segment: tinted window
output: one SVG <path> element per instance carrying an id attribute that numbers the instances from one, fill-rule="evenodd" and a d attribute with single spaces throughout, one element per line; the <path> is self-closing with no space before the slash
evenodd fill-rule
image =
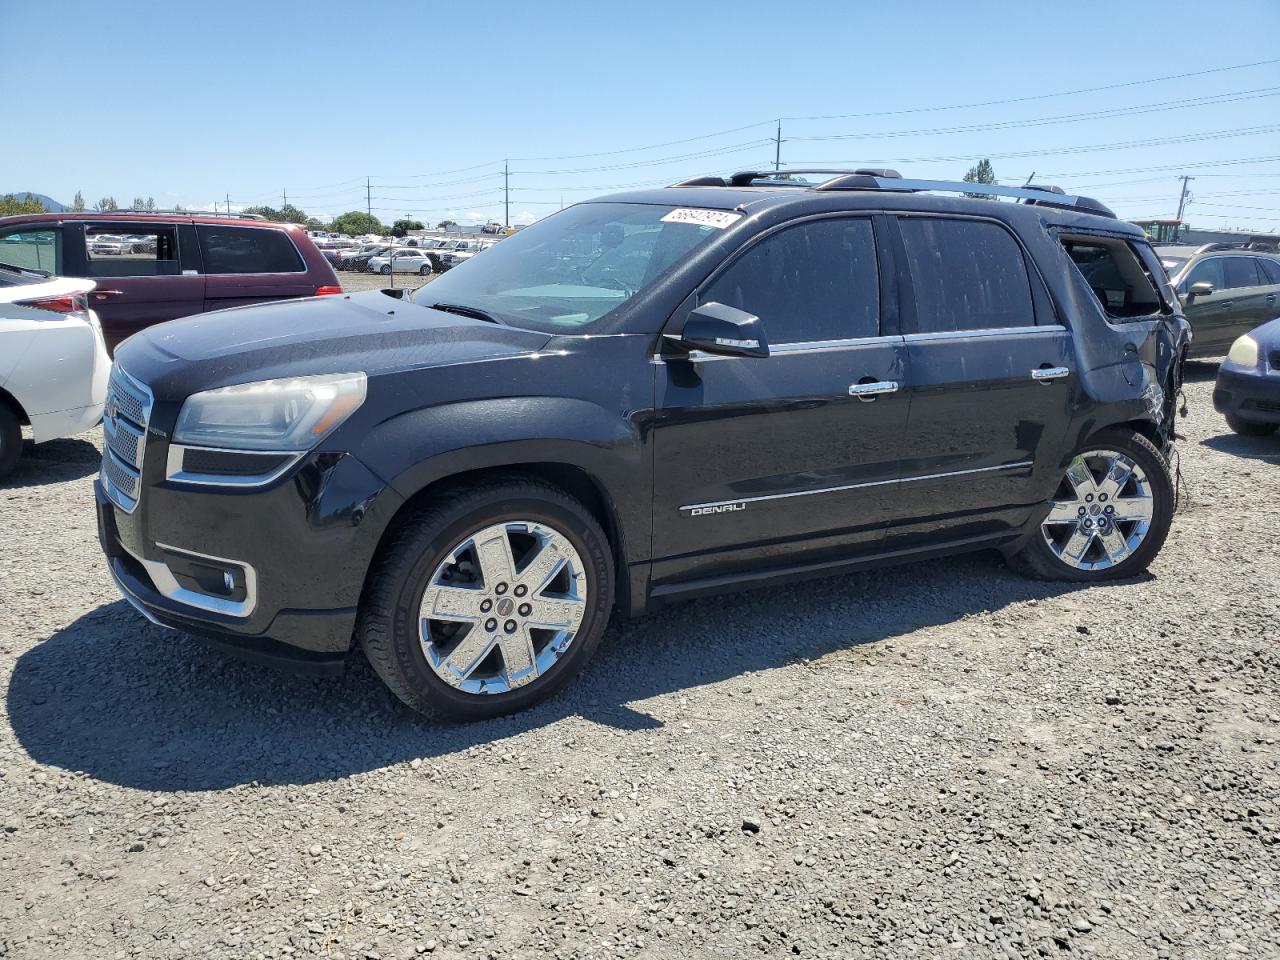
<path id="1" fill-rule="evenodd" d="M 300 255 L 285 232 L 271 229 L 198 225 L 197 229 L 204 261 L 204 272 L 210 274 L 257 274 L 303 272 L 305 268 Z"/>
<path id="2" fill-rule="evenodd" d="M 89 276 L 99 277 L 121 277 L 175 275 L 181 272 L 178 256 L 177 227 L 164 225 L 156 226 L 139 224 L 126 226 L 116 225 L 87 226 L 85 232 L 85 244 Z"/>
<path id="3" fill-rule="evenodd" d="M 61 234 L 59 230 L 45 229 L 17 228 L 0 235 L 0 265 L 40 271 L 49 274 L 61 273 Z"/>
<path id="4" fill-rule="evenodd" d="M 1280 285 L 1280 261 L 1269 259 L 1259 259 L 1257 263 L 1268 285 Z"/>
<path id="5" fill-rule="evenodd" d="M 904 218 L 899 220 L 915 293 L 918 331 L 927 333 L 1034 325 L 1035 319 L 1029 279 L 1021 249 L 1009 233 L 995 224 L 977 221 L 919 218 Z"/>
<path id="6" fill-rule="evenodd" d="M 790 227 L 752 246 L 720 275 L 700 297 L 700 302 L 718 302 L 760 316 L 771 344 L 879 336 L 879 296 L 877 264 L 872 226 L 869 219 L 837 219 L 816 221 Z"/>
<path id="7" fill-rule="evenodd" d="M 1263 281 L 1259 276 L 1255 260 L 1251 258 L 1237 257 L 1226 257 L 1225 273 L 1226 287 L 1230 289 L 1262 285 Z"/>
<path id="8" fill-rule="evenodd" d="M 1199 261 L 1192 268 L 1183 284 L 1188 291 L 1193 284 L 1207 281 L 1212 284 L 1215 290 L 1221 289 L 1225 287 L 1223 268 L 1224 258 L 1217 257 Z"/>

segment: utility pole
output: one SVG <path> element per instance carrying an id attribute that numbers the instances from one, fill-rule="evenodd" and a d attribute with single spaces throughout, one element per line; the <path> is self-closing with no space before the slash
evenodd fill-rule
<path id="1" fill-rule="evenodd" d="M 509 161 L 504 161 L 504 228 L 510 229 L 509 204 Z"/>
<path id="2" fill-rule="evenodd" d="M 281 212 L 284 216 L 284 210 L 288 208 L 287 193 L 287 188 L 282 188 L 282 205 Z"/>
<path id="3" fill-rule="evenodd" d="M 1188 194 L 1188 182 L 1196 178 L 1184 175 L 1180 177 L 1182 184 L 1176 219 L 1180 222 L 1182 221 L 1185 205 Z"/>
<path id="4" fill-rule="evenodd" d="M 779 117 L 777 124 L 777 130 L 775 144 L 775 172 L 778 172 L 780 168 L 780 149 L 782 140 L 781 135 L 781 121 Z"/>
<path id="5" fill-rule="evenodd" d="M 231 207 L 229 197 L 229 192 L 225 197 L 226 207 L 226 211 L 229 216 L 231 212 Z"/>

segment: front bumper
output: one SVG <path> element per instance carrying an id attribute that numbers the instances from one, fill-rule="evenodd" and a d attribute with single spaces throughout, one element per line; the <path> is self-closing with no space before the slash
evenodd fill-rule
<path id="1" fill-rule="evenodd" d="M 350 455 L 311 454 L 285 476 L 263 488 L 216 488 L 163 480 L 144 483 L 136 510 L 125 512 L 108 497 L 100 478 L 94 483 L 100 542 L 113 578 L 126 599 L 152 622 L 206 638 L 242 657 L 304 669 L 339 670 L 350 649 L 364 577 L 386 524 L 402 500 Z"/>
<path id="2" fill-rule="evenodd" d="M 1267 424 L 1280 424 L 1280 374 L 1273 371 L 1270 375 L 1261 373 L 1247 374 L 1220 368 L 1213 395 L 1214 408 L 1220 413 L 1233 416 L 1246 421 Z"/>

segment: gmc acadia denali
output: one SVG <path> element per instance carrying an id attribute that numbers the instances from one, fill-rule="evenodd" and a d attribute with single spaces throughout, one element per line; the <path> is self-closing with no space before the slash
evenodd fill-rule
<path id="1" fill-rule="evenodd" d="M 554 214 L 408 295 L 388 290 L 238 308 L 157 326 L 128 339 L 117 352 L 104 421 L 106 450 L 96 490 L 102 548 L 123 595 L 152 622 L 214 639 L 245 656 L 337 669 L 357 642 L 395 695 L 420 712 L 477 719 L 524 708 L 563 686 L 591 656 L 615 607 L 632 616 L 679 597 L 991 547 L 1031 576 L 1085 582 L 1130 577 L 1147 568 L 1165 540 L 1175 507 L 1168 460 L 1188 327 L 1163 268 L 1141 233 L 1095 201 L 1047 187 L 981 189 L 1016 202 L 962 196 L 973 185 L 904 179 L 892 170 L 820 171 L 821 183 L 779 182 L 754 171 L 613 196 Z"/>

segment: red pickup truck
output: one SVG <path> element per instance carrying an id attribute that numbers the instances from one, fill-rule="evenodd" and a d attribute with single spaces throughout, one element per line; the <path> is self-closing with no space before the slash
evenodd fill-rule
<path id="1" fill-rule="evenodd" d="M 51 275 L 93 278 L 97 283 L 89 304 L 100 318 L 109 351 L 138 330 L 176 318 L 239 305 L 342 292 L 333 269 L 301 227 L 242 215 L 227 216 L 181 212 L 125 212 L 90 213 L 66 212 L 0 217 L 0 264 L 43 271 Z"/>

